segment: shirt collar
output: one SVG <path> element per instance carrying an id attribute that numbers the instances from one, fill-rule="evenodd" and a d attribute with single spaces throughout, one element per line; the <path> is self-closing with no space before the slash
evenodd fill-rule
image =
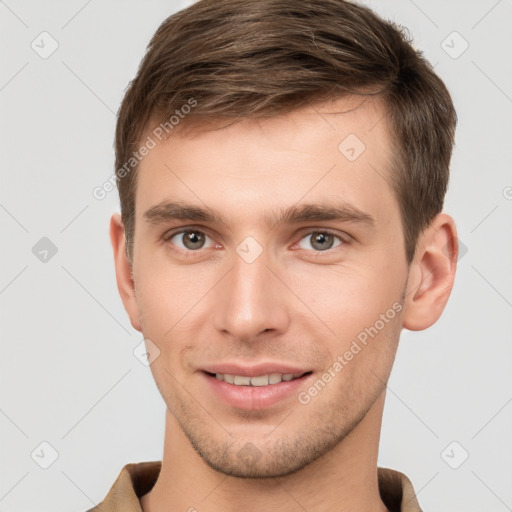
<path id="1" fill-rule="evenodd" d="M 161 467 L 161 461 L 150 461 L 152 462 L 130 463 L 125 465 L 104 500 L 94 508 L 88 510 L 87 512 L 115 512 L 119 510 L 126 512 L 143 512 L 139 500 L 144 494 L 149 492 L 156 483 Z M 411 482 L 405 474 L 393 469 L 378 467 L 378 478 L 379 490 L 382 500 L 390 512 L 422 512 L 418 502 Z"/>

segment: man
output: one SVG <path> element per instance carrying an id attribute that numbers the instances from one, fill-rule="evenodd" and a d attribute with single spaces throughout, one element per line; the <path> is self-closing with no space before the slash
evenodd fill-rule
<path id="1" fill-rule="evenodd" d="M 119 292 L 133 327 L 144 335 L 152 374 L 167 406 L 163 461 L 126 465 L 103 502 L 94 511 L 124 510 L 151 512 L 194 510 L 420 511 L 410 479 L 396 470 L 376 467 L 386 388 L 402 329 L 423 330 L 438 321 L 453 286 L 458 251 L 455 221 L 441 210 L 447 186 L 456 119 L 449 93 L 432 69 L 398 29 L 361 6 L 337 0 L 203 0 L 167 19 L 158 29 L 120 107 L 116 135 L 116 169 L 122 213 L 111 218 L 111 234 Z"/>

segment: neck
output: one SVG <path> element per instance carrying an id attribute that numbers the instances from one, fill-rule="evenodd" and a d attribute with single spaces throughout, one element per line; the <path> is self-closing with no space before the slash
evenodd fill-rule
<path id="1" fill-rule="evenodd" d="M 385 393 L 383 392 L 363 419 L 335 448 L 293 474 L 282 477 L 269 479 L 246 479 L 227 476 L 210 468 L 195 451 L 172 415 L 167 410 L 163 461 L 158 479 L 152 490 L 140 499 L 143 512 L 162 512 L 172 510 L 194 511 L 207 508 L 209 512 L 233 512 L 242 509 L 248 512 L 264 510 L 296 511 L 301 508 L 309 512 L 330 511 L 388 512 L 379 495 L 377 471 L 378 448 Z"/>

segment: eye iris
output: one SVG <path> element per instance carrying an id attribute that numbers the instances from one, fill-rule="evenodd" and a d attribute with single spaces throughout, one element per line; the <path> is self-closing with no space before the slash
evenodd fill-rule
<path id="1" fill-rule="evenodd" d="M 331 248 L 333 244 L 333 235 L 325 233 L 318 232 L 312 234 L 311 237 L 312 242 L 312 246 L 319 250 L 326 250 Z"/>
<path id="2" fill-rule="evenodd" d="M 197 249 L 201 248 L 204 243 L 204 235 L 198 232 L 192 231 L 188 231 L 183 234 L 183 242 L 185 246 L 190 249 Z"/>

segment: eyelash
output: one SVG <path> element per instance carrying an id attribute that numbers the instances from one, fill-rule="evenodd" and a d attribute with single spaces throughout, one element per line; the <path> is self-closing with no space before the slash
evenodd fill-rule
<path id="1" fill-rule="evenodd" d="M 316 233 L 320 233 L 330 235 L 338 239 L 341 243 L 338 245 L 329 249 L 322 251 L 309 250 L 308 252 L 311 252 L 320 256 L 323 254 L 331 254 L 336 249 L 348 244 L 348 240 L 338 234 L 338 233 L 326 228 L 312 228 L 308 231 L 302 232 L 298 243 L 303 240 L 303 239 Z M 162 238 L 165 243 L 169 243 L 172 238 L 177 235 L 189 232 L 198 232 L 212 239 L 206 232 L 200 229 L 192 227 L 185 227 L 187 228 L 182 228 L 166 233 Z M 175 247 L 174 250 L 189 255 L 194 255 L 194 253 L 200 253 L 202 248 L 195 250 L 185 250 Z"/>

